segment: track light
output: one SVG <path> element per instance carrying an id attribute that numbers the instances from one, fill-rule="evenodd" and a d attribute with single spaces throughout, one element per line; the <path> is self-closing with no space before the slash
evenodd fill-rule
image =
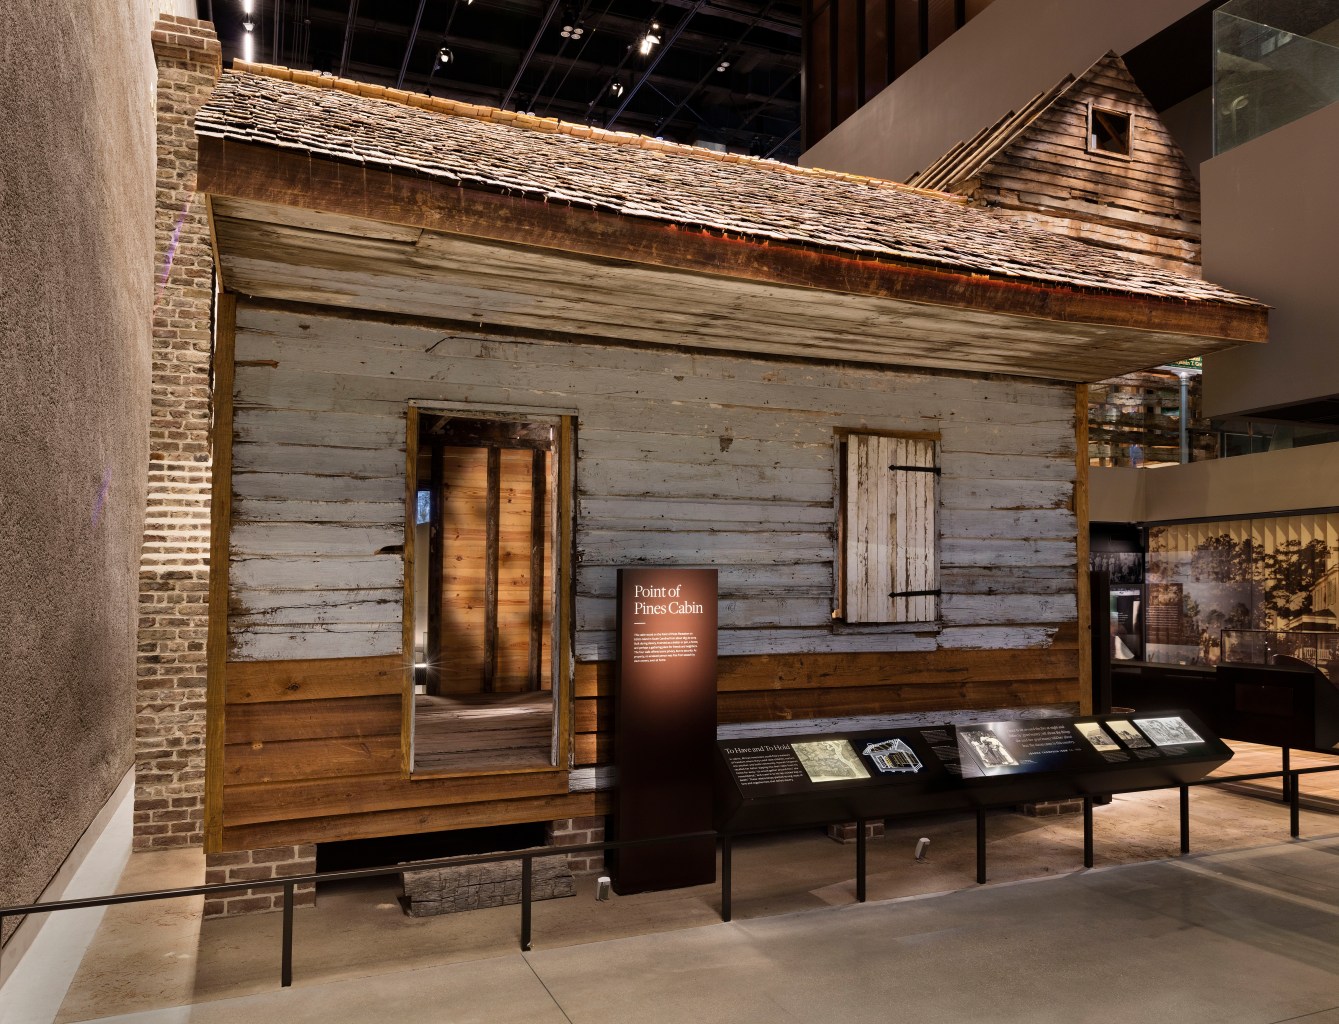
<path id="1" fill-rule="evenodd" d="M 621 97 L 625 91 L 625 87 L 622 82 L 616 79 L 609 84 L 609 92 L 616 98 Z"/>
<path id="2" fill-rule="evenodd" d="M 638 50 L 641 55 L 646 56 L 650 54 L 654 47 L 660 43 L 661 39 L 659 34 L 660 28 L 658 23 L 653 22 L 650 28 L 640 39 L 638 43 Z"/>
<path id="3" fill-rule="evenodd" d="M 440 67 L 451 63 L 454 58 L 453 52 L 447 46 L 442 46 L 439 50 L 437 56 L 437 61 Z"/>
<path id="4" fill-rule="evenodd" d="M 731 66 L 729 60 L 722 60 L 718 65 L 716 69 L 717 72 L 725 72 Z"/>
<path id="5" fill-rule="evenodd" d="M 248 14 L 245 18 L 242 24 L 245 31 L 249 33 L 254 31 L 255 24 L 250 15 Z"/>

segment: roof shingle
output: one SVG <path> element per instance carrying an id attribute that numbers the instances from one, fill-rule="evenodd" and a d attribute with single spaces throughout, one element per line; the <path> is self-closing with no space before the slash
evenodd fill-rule
<path id="1" fill-rule="evenodd" d="M 1161 298 L 1242 305 L 1258 303 L 1200 279 L 1137 263 L 1115 254 L 967 207 L 953 197 L 884 181 L 703 150 L 619 132 L 610 132 L 286 69 L 247 65 L 224 73 L 214 94 L 196 116 L 198 134 L 306 152 L 313 156 L 426 177 L 472 189 L 492 191 L 749 238 L 824 249 L 863 258 L 892 260 L 975 274 Z"/>

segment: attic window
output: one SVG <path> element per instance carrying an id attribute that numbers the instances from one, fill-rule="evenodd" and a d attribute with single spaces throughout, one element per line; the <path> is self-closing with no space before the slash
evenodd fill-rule
<path id="1" fill-rule="evenodd" d="M 1089 151 L 1119 156 L 1129 156 L 1131 152 L 1131 118 L 1128 112 L 1115 111 L 1093 106 L 1090 108 L 1089 127 Z"/>

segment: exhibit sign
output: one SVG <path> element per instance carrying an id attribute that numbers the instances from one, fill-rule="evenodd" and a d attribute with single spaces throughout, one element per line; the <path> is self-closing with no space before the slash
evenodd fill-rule
<path id="1" fill-rule="evenodd" d="M 891 730 L 762 736 L 722 740 L 717 743 L 717 828 L 735 832 L 1058 799 L 1155 788 L 1200 779 L 1233 755 L 1202 722 L 1185 712 L 1151 715 L 1051 716 L 949 723 Z"/>
<path id="2" fill-rule="evenodd" d="M 717 573 L 714 569 L 661 567 L 619 569 L 617 614 L 618 636 L 617 683 L 615 693 L 615 765 L 619 769 L 613 834 L 622 841 L 712 830 L 712 773 L 716 737 Z M 614 888 L 623 894 L 704 884 L 715 880 L 715 845 L 712 839 L 683 844 L 657 844 L 617 851 L 611 859 Z"/>

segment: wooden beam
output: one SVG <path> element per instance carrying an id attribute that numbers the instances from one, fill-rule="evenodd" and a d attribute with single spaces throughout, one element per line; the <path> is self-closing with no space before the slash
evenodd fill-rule
<path id="1" fill-rule="evenodd" d="M 1080 383 L 1075 390 L 1076 474 L 1074 488 L 1074 509 L 1077 532 L 1076 541 L 1076 585 L 1078 624 L 1078 697 L 1081 714 L 1091 714 L 1093 706 L 1091 647 L 1092 643 L 1089 574 L 1089 521 L 1088 386 Z"/>
<path id="2" fill-rule="evenodd" d="M 539 691 L 542 685 L 542 665 L 545 595 L 544 578 L 546 539 L 548 535 L 546 509 L 547 471 L 547 457 L 545 451 L 535 450 L 532 455 L 531 502 L 531 540 L 529 618 L 529 689 Z"/>
<path id="3" fill-rule="evenodd" d="M 485 516 L 486 529 L 485 548 L 484 610 L 485 616 L 483 671 L 482 690 L 490 693 L 495 689 L 498 664 L 498 600 L 499 596 L 501 453 L 498 447 L 488 447 L 487 452 L 487 474 Z"/>
<path id="4" fill-rule="evenodd" d="M 210 438 L 212 459 L 210 528 L 210 563 L 207 640 L 204 842 L 206 853 L 222 850 L 224 754 L 226 717 L 229 573 L 233 428 L 234 349 L 236 326 L 236 298 L 223 292 L 218 299 L 214 355 L 214 423 Z"/>
<path id="5" fill-rule="evenodd" d="M 401 693 L 401 772 L 407 776 L 412 772 L 413 758 L 414 699 L 416 675 L 415 660 L 416 604 L 416 558 L 424 555 L 415 551 L 415 540 L 417 528 L 418 422 L 418 409 L 411 404 L 406 411 L 405 495 L 402 616 L 402 650 L 404 681 Z M 428 556 L 431 568 L 431 544 Z M 432 606 L 430 586 L 429 611 Z M 434 508 L 437 500 L 434 496 L 432 500 Z M 431 646 L 431 631 L 427 642 Z"/>
<path id="6" fill-rule="evenodd" d="M 442 596 L 445 552 L 444 534 L 445 478 L 445 450 L 442 444 L 434 442 L 431 448 L 429 550 L 428 611 L 426 658 L 428 662 L 426 688 L 430 694 L 442 694 L 442 665 L 444 645 L 442 636 L 443 622 Z M 406 575 L 411 570 L 406 565 Z"/>
<path id="7" fill-rule="evenodd" d="M 199 139 L 199 187 L 202 192 L 341 215 L 368 218 L 501 242 L 764 283 L 879 297 L 1063 323 L 1108 326 L 1239 342 L 1261 342 L 1267 340 L 1267 307 L 1259 305 L 1165 298 L 948 270 L 784 243 L 729 237 L 710 231 L 460 187 L 454 184 L 206 136 Z"/>

